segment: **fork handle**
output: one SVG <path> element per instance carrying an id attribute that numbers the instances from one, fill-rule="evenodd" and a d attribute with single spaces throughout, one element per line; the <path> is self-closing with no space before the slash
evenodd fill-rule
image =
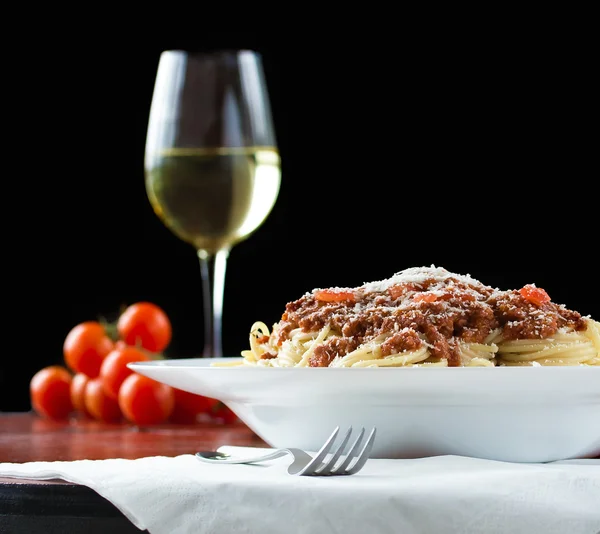
<path id="1" fill-rule="evenodd" d="M 245 464 L 261 462 L 271 460 L 282 457 L 288 454 L 291 454 L 291 451 L 287 449 L 278 449 L 271 452 L 264 454 L 256 456 L 248 457 L 235 457 L 220 459 L 216 458 L 212 459 L 203 459 L 203 461 L 207 461 L 211 463 L 228 464 Z"/>

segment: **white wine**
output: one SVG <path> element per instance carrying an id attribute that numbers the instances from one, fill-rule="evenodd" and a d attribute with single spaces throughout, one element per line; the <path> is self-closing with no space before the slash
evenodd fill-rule
<path id="1" fill-rule="evenodd" d="M 247 237 L 262 224 L 273 208 L 279 192 L 281 177 L 280 157 L 277 149 L 272 147 L 241 147 L 237 148 L 173 148 L 164 150 L 149 159 L 146 168 L 146 188 L 149 199 L 157 216 L 173 233 L 199 250 L 214 253 L 223 248 L 228 248 Z"/>

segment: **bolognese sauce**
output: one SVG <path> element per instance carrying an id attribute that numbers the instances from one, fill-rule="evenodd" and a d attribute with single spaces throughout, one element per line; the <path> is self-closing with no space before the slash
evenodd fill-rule
<path id="1" fill-rule="evenodd" d="M 552 302 L 544 291 L 530 284 L 521 290 L 502 291 L 486 285 L 467 275 L 458 275 L 441 268 L 432 266 L 407 269 L 383 281 L 367 283 L 355 288 L 338 288 L 316 289 L 287 304 L 278 325 L 276 343 L 279 347 L 290 338 L 290 332 L 300 329 L 304 332 L 316 332 L 327 326 L 333 334 L 316 347 L 307 364 L 311 367 L 328 367 L 335 358 L 342 357 L 364 344 L 381 338 L 381 357 L 414 350 L 426 345 L 434 358 L 447 360 L 449 366 L 461 366 L 460 343 L 483 343 L 494 330 L 501 329 L 505 339 L 539 339 L 552 336 L 561 326 L 583 331 L 586 327 L 586 321 L 579 313 Z M 276 354 L 268 353 L 263 358 L 273 358 Z"/>

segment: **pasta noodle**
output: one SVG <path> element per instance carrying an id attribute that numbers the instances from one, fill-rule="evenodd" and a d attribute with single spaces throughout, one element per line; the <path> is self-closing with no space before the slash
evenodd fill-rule
<path id="1" fill-rule="evenodd" d="M 571 365 L 600 365 L 600 323 L 552 301 L 544 290 L 530 283 L 519 290 L 502 291 L 485 285 L 467 275 L 458 275 L 436 266 L 406 269 L 385 280 L 367 283 L 357 288 L 337 288 L 315 289 L 287 305 L 282 317 L 271 329 L 263 322 L 257 321 L 251 327 L 248 349 L 241 352 L 242 359 L 239 365 L 274 367 L 401 367 L 473 367 Z"/>
<path id="2" fill-rule="evenodd" d="M 263 323 L 254 323 L 250 338 L 251 349 L 243 351 L 244 363 L 254 365 L 273 367 L 309 367 L 310 356 L 314 353 L 314 348 L 325 342 L 330 332 L 329 327 L 325 327 L 315 335 L 307 334 L 299 330 L 294 333 L 290 340 L 284 342 L 278 352 L 277 359 L 264 359 L 260 357 L 268 351 L 266 347 L 259 344 L 256 339 L 265 335 L 271 338 L 271 334 L 267 326 Z M 447 360 L 434 358 L 427 347 L 423 346 L 415 350 L 405 351 L 386 356 L 381 356 L 381 345 L 385 338 L 380 336 L 349 353 L 330 362 L 329 367 L 429 367 L 433 366 L 442 367 L 448 366 Z M 494 366 L 494 358 L 498 348 L 497 344 L 465 343 L 460 346 L 463 366 L 481 367 Z"/>
<path id="3" fill-rule="evenodd" d="M 498 340 L 498 361 L 500 365 L 514 366 L 531 365 L 576 365 L 580 364 L 595 365 L 600 365 L 600 323 L 589 319 L 587 329 L 582 332 L 563 330 L 559 331 L 549 339 L 534 339 Z"/>

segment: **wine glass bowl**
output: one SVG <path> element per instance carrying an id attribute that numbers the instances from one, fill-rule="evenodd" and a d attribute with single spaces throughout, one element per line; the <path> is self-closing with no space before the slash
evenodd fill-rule
<path id="1" fill-rule="evenodd" d="M 281 176 L 280 157 L 276 142 L 261 56 L 250 50 L 231 50 L 197 53 L 178 50 L 162 52 L 159 62 L 149 117 L 144 163 L 146 192 L 155 213 L 172 233 L 195 248 L 199 258 L 203 285 L 204 343 L 203 357 L 222 357 L 222 312 L 226 264 L 231 247 L 248 237 L 261 226 L 272 210 L 279 193 Z"/>
<path id="2" fill-rule="evenodd" d="M 241 147 L 237 148 L 195 149 L 168 149 L 163 151 L 148 168 L 146 182 L 148 196 L 155 212 L 161 220 L 173 233 L 199 250 L 214 254 L 247 238 L 262 224 L 274 206 L 280 186 L 280 159 L 277 150 L 272 147 Z"/>

